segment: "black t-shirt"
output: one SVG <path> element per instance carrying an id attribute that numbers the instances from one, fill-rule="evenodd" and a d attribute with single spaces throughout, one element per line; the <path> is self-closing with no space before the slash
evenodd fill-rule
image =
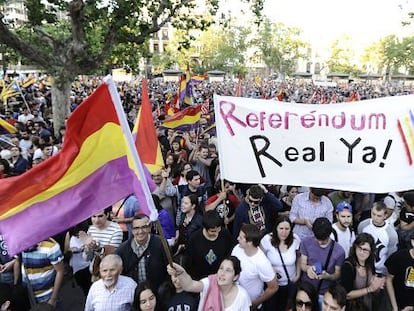
<path id="1" fill-rule="evenodd" d="M 403 206 L 400 212 L 400 220 L 401 220 L 409 224 L 413 222 L 414 220 L 414 212 L 412 212 L 408 211 L 406 206 Z"/>
<path id="2" fill-rule="evenodd" d="M 198 280 L 208 276 L 208 275 L 217 273 L 217 271 L 222 260 L 230 254 L 234 245 L 233 238 L 227 229 L 222 228 L 219 235 L 215 241 L 211 241 L 205 238 L 202 232 L 203 229 L 198 230 L 192 234 L 187 244 L 186 253 L 190 261 L 190 267 L 189 272 L 193 279 Z"/>
<path id="3" fill-rule="evenodd" d="M 198 306 L 198 300 L 195 295 L 193 295 L 187 292 L 181 292 L 176 294 L 166 303 L 165 308 L 166 311 L 196 311 Z"/>
<path id="4" fill-rule="evenodd" d="M 403 308 L 406 306 L 414 306 L 414 258 L 410 256 L 409 250 L 402 250 L 393 254 L 386 260 L 385 264 L 390 274 L 394 275 L 393 283 L 394 287 L 395 294 L 397 302 L 399 308 Z"/>

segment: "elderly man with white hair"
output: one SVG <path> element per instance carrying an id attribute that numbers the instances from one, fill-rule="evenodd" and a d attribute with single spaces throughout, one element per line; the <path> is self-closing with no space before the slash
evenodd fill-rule
<path id="1" fill-rule="evenodd" d="M 121 274 L 123 265 L 121 257 L 115 254 L 111 254 L 104 257 L 101 262 L 99 269 L 101 278 L 92 285 L 88 294 L 84 310 L 87 311 L 102 311 L 106 310 L 117 311 L 130 311 L 132 307 L 132 303 L 134 298 L 134 294 L 137 284 L 132 278 L 120 275 Z"/>

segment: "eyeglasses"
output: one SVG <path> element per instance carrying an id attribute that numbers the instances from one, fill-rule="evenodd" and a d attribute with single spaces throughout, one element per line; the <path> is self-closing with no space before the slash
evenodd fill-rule
<path id="1" fill-rule="evenodd" d="M 258 206 L 262 201 L 262 199 L 254 200 L 253 201 L 250 197 L 248 200 L 250 204 Z"/>
<path id="2" fill-rule="evenodd" d="M 306 302 L 299 299 L 296 300 L 296 305 L 302 308 L 303 308 L 304 305 L 305 307 L 306 308 L 312 308 L 312 302 L 310 301 L 306 301 Z"/>
<path id="3" fill-rule="evenodd" d="M 142 230 L 146 230 L 151 226 L 148 224 L 146 225 L 134 227 L 132 229 L 137 231 Z"/>
<path id="4" fill-rule="evenodd" d="M 360 246 L 357 246 L 357 249 L 364 253 L 370 253 L 371 251 L 371 249 L 364 248 Z"/>

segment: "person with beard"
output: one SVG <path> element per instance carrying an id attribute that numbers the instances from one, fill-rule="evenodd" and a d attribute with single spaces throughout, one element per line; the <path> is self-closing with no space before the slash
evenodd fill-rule
<path id="1" fill-rule="evenodd" d="M 102 311 L 106 310 L 117 311 L 127 311 L 131 310 L 134 299 L 134 295 L 137 284 L 132 278 L 121 275 L 122 269 L 122 259 L 117 254 L 109 254 L 102 259 L 99 269 L 101 278 L 92 285 L 87 297 L 84 310 L 87 311 Z"/>
<path id="2" fill-rule="evenodd" d="M 289 216 L 291 222 L 295 224 L 293 231 L 301 240 L 310 236 L 314 236 L 312 229 L 313 222 L 318 218 L 325 217 L 332 223 L 333 219 L 333 206 L 329 198 L 325 196 L 326 190 L 319 188 L 310 188 L 311 191 L 297 194 L 292 203 L 292 207 Z"/>
<path id="3" fill-rule="evenodd" d="M 350 249 L 352 245 L 355 240 L 355 233 L 352 229 L 352 207 L 347 201 L 341 201 L 336 207 L 336 222 L 332 226 L 332 231 L 331 238 L 340 244 L 343 248 L 345 252 L 345 257 L 348 257 Z"/>

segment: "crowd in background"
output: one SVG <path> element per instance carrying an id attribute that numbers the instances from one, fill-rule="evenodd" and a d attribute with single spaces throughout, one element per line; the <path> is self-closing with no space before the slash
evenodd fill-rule
<path id="1" fill-rule="evenodd" d="M 6 247 L 1 251 L 0 282 L 17 285 L 23 277 L 33 288 L 34 301 L 62 310 L 59 292 L 64 275 L 70 275 L 82 289 L 86 299 L 84 310 L 207 310 L 211 306 L 225 310 L 320 310 L 414 310 L 414 194 L 413 190 L 380 194 L 348 192 L 343 189 L 323 189 L 302 187 L 298 185 L 274 185 L 240 184 L 221 180 L 215 134 L 204 130 L 214 122 L 212 94 L 231 96 L 238 94 L 249 97 L 313 104 L 330 104 L 381 97 L 412 94 L 411 86 L 358 83 L 323 86 L 305 82 L 245 81 L 204 82 L 193 87 L 193 101 L 200 104 L 208 101 L 211 107 L 198 126 L 188 131 L 157 128 L 166 166 L 151 176 L 157 187 L 152 196 L 160 216 L 160 226 L 151 223 L 140 211 L 139 204 L 133 195 L 126 197 L 83 223 L 46 241 L 16 257 L 8 257 Z M 9 100 L 8 106 L 2 108 L 1 115 L 18 129 L 18 133 L 0 137 L 0 179 L 19 175 L 58 153 L 64 142 L 65 128 L 54 134 L 52 119 L 50 87 L 34 85 L 23 90 L 24 101 L 18 96 Z M 149 93 L 157 125 L 165 119 L 164 105 L 177 91 L 177 83 L 150 80 Z M 141 91 L 137 83 L 119 83 L 118 88 L 131 129 L 135 121 L 141 100 Z M 71 97 L 71 110 L 75 109 L 97 86 L 99 79 L 74 82 Z M 158 235 L 161 225 L 175 263 L 167 268 L 168 258 Z M 35 274 L 40 265 L 45 273 L 41 276 Z"/>

